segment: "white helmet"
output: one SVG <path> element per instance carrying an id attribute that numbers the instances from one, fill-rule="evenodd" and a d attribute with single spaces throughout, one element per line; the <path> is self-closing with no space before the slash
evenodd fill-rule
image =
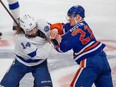
<path id="1" fill-rule="evenodd" d="M 37 29 L 38 29 L 45 34 L 45 35 L 48 39 L 50 35 L 50 25 L 46 20 L 42 19 L 38 19 L 37 22 Z"/>
<path id="2" fill-rule="evenodd" d="M 28 31 L 32 30 L 36 25 L 36 22 L 33 17 L 32 17 L 27 14 L 25 15 L 21 18 L 20 19 L 20 26 L 25 32 Z"/>

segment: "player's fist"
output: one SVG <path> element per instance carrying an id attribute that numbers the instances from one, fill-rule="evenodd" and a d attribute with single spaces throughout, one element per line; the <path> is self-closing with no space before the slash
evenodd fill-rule
<path id="1" fill-rule="evenodd" d="M 62 35 L 57 34 L 55 38 L 57 40 L 58 44 L 60 44 L 62 39 L 61 36 Z"/>
<path id="2" fill-rule="evenodd" d="M 50 32 L 50 39 L 55 39 L 58 34 L 58 30 L 56 29 L 52 29 Z"/>

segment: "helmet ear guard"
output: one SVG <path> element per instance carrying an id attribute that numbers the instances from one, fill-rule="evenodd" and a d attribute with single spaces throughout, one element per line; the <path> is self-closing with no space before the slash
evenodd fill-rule
<path id="1" fill-rule="evenodd" d="M 83 19 L 85 16 L 85 10 L 82 6 L 78 5 L 77 6 L 73 6 L 68 10 L 67 15 L 69 16 L 73 15 L 71 16 L 77 17 L 75 16 L 79 14 Z"/>

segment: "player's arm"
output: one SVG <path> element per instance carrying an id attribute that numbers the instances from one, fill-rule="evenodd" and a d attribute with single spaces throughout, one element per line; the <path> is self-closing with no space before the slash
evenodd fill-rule
<path id="1" fill-rule="evenodd" d="M 72 49 L 75 43 L 74 42 L 75 39 L 72 38 L 75 38 L 71 36 L 71 32 L 70 31 L 68 32 L 61 37 L 62 38 L 57 37 L 56 40 L 57 40 L 59 44 L 56 49 L 58 52 L 66 52 Z M 60 44 L 59 42 L 60 40 Z"/>
<path id="2" fill-rule="evenodd" d="M 20 18 L 20 8 L 19 1 L 17 0 L 7 0 L 8 2 L 9 8 L 13 16 L 18 23 L 18 19 Z M 14 22 L 13 26 L 14 26 L 16 27 L 12 27 L 15 28 L 17 27 L 15 26 L 17 26 L 15 22 Z"/>
<path id="3" fill-rule="evenodd" d="M 54 23 L 56 24 L 51 24 L 50 27 L 51 30 L 56 29 L 58 30 L 58 34 L 62 35 L 63 33 L 63 28 L 64 24 L 62 23 Z"/>
<path id="4" fill-rule="evenodd" d="M 63 25 L 65 24 L 61 23 L 54 23 L 56 24 L 51 24 L 50 27 L 51 31 L 50 32 L 50 38 L 52 39 L 56 39 L 54 38 L 58 35 L 62 35 L 63 33 Z"/>
<path id="5" fill-rule="evenodd" d="M 72 43 L 70 41 L 66 40 L 62 40 L 62 41 L 56 49 L 58 52 L 66 52 L 72 49 Z"/>
<path id="6" fill-rule="evenodd" d="M 62 23 L 54 23 L 56 24 L 51 24 L 51 28 L 50 26 L 51 29 L 50 36 L 53 40 L 57 35 L 62 35 L 69 31 L 72 27 L 71 27 L 69 23 L 64 23 L 66 24 Z"/>

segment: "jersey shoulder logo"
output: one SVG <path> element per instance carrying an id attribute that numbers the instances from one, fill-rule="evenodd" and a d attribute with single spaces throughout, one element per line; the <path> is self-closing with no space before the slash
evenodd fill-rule
<path id="1" fill-rule="evenodd" d="M 48 32 L 50 30 L 49 26 L 45 26 L 44 29 L 45 32 Z"/>

